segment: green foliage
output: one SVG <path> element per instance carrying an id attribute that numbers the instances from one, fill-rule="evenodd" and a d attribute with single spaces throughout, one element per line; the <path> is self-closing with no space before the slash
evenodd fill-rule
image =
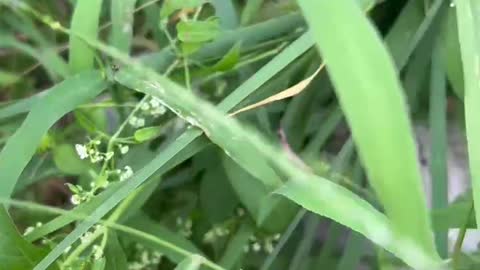
<path id="1" fill-rule="evenodd" d="M 343 269 L 477 269 L 477 253 L 462 254 L 465 231 L 478 223 L 478 177 L 477 173 L 478 101 L 478 5 L 475 0 L 385 1 L 363 0 L 314 1 L 154 0 L 17 1 L 0 0 L 0 204 L 0 269 L 73 269 L 77 270 L 176 269 Z M 465 125 L 473 188 L 451 203 L 451 151 L 451 129 Z M 432 179 L 431 190 L 425 193 L 421 171 Z M 450 228 L 459 228 L 458 239 L 448 239 L 447 233 Z M 427 147 L 418 130 L 429 127 Z M 425 205 L 430 191 L 432 210 Z M 234 113 L 255 103 L 262 105 Z M 452 255 L 447 253 L 449 246 L 455 246 Z"/>

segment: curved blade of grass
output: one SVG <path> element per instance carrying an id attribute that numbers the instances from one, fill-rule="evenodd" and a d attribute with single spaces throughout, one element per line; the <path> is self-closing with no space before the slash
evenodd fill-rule
<path id="1" fill-rule="evenodd" d="M 135 5 L 137 0 L 116 0 L 111 2 L 111 16 L 112 26 L 110 36 L 110 44 L 115 47 L 124 52 L 129 53 L 132 41 L 132 31 Z"/>
<path id="2" fill-rule="evenodd" d="M 70 28 L 74 31 L 92 39 L 96 40 L 99 26 L 99 20 L 102 3 L 102 0 L 83 0 L 76 2 L 75 9 L 73 14 Z M 86 70 L 92 69 L 94 65 L 95 51 L 77 36 L 70 36 L 69 47 L 69 64 L 72 72 L 75 73 Z"/>
<path id="3" fill-rule="evenodd" d="M 0 181 L 0 197 L 10 197 L 17 181 L 21 173 L 34 154 L 43 137 L 51 126 L 64 115 L 72 110 L 79 105 L 91 99 L 97 95 L 106 87 L 106 83 L 100 72 L 94 71 L 89 71 L 70 78 L 55 86 L 45 95 L 39 99 L 37 101 L 21 126 L 9 140 L 0 153 L 0 172 L 2 172 L 2 181 Z"/>
<path id="4" fill-rule="evenodd" d="M 442 0 L 436 0 L 424 16 L 424 9 L 420 2 L 416 0 L 411 0 L 406 5 L 392 29 L 387 36 L 385 40 L 387 46 L 391 50 L 393 60 L 394 60 L 399 70 L 406 66 L 410 57 L 413 53 L 421 41 L 428 35 L 434 32 L 435 21 L 439 16 L 443 8 L 447 6 L 446 1 Z"/>
<path id="5" fill-rule="evenodd" d="M 371 182 L 390 219 L 396 233 L 414 243 L 433 261 L 438 261 L 438 255 L 435 248 L 418 165 L 415 146 L 404 97 L 392 62 L 376 31 L 352 0 L 325 1 L 311 1 L 301 0 L 299 3 L 311 27 L 335 87 L 336 92 L 343 110 L 348 120 L 357 148 L 366 168 Z M 386 226 L 378 221 L 377 227 Z"/>
<path id="6" fill-rule="evenodd" d="M 477 224 L 480 224 L 480 167 L 477 165 L 480 164 L 480 123 L 479 119 L 480 111 L 480 86 L 478 82 L 480 77 L 480 2 L 473 0 L 462 0 L 455 1 L 457 12 L 457 20 L 464 76 L 465 94 L 464 98 L 466 129 L 469 161 L 476 218 Z"/>

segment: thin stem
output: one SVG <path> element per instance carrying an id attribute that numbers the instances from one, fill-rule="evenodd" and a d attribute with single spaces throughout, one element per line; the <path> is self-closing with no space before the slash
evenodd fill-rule
<path id="1" fill-rule="evenodd" d="M 185 84 L 187 89 L 191 91 L 192 90 L 191 86 L 190 71 L 189 73 L 188 63 L 188 59 L 189 58 L 185 57 L 183 59 L 184 68 L 185 78 Z"/>
<path id="2" fill-rule="evenodd" d="M 465 222 L 463 226 L 460 230 L 455 243 L 452 258 L 452 263 L 453 269 L 460 269 L 459 265 L 461 253 L 461 248 L 462 248 L 466 233 L 469 221 L 472 215 L 474 210 L 474 205 L 472 200 L 471 206 L 467 215 Z"/>

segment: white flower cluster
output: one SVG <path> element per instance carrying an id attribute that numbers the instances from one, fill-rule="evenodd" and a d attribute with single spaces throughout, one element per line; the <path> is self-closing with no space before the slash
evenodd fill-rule
<path id="1" fill-rule="evenodd" d="M 117 173 L 119 174 L 119 179 L 120 181 L 124 181 L 133 176 L 133 171 L 131 167 L 130 166 L 126 166 L 121 170 L 117 169 Z"/>
<path id="2" fill-rule="evenodd" d="M 151 250 L 147 249 L 142 245 L 140 244 L 136 244 L 135 247 L 136 252 L 135 253 L 135 261 L 129 262 L 128 267 L 129 270 L 153 270 L 158 268 L 158 265 L 161 261 L 163 255 L 161 253 L 154 251 L 153 253 Z"/>
<path id="3" fill-rule="evenodd" d="M 102 143 L 100 140 L 91 140 L 86 144 L 77 144 L 75 145 L 75 149 L 80 158 L 81 159 L 85 159 L 89 158 L 92 163 L 96 163 L 100 161 L 106 161 L 110 160 L 113 156 L 115 152 L 111 152 L 103 153 L 98 150 L 98 146 Z"/>
<path id="4" fill-rule="evenodd" d="M 103 252 L 103 248 L 101 246 L 97 245 L 93 245 L 92 248 L 92 254 L 94 259 L 97 260 L 98 260 L 102 258 L 104 253 Z"/>
<path id="5" fill-rule="evenodd" d="M 93 195 L 93 192 L 85 190 L 84 190 L 82 186 L 68 183 L 66 183 L 67 187 L 69 188 L 72 193 L 72 195 L 70 199 L 70 202 L 74 205 L 78 205 L 83 202 L 90 200 Z"/>
<path id="6" fill-rule="evenodd" d="M 140 106 L 141 116 L 131 116 L 128 122 L 131 126 L 135 128 L 139 128 L 144 127 L 146 122 L 145 117 L 149 116 L 156 117 L 160 116 L 165 114 L 167 110 L 165 106 L 162 105 L 161 100 L 155 97 L 150 97 L 148 101 L 143 102 Z"/>
<path id="7" fill-rule="evenodd" d="M 205 234 L 203 238 L 203 242 L 208 243 L 213 243 L 218 240 L 218 239 L 229 235 L 230 234 L 230 230 L 224 226 L 219 225 L 214 227 L 206 233 Z"/>
<path id="8" fill-rule="evenodd" d="M 278 242 L 280 238 L 280 234 L 274 234 L 276 235 L 268 236 L 264 237 L 260 239 L 253 235 L 249 238 L 249 242 L 248 244 L 244 246 L 244 250 L 246 253 L 252 251 L 256 253 L 260 252 L 262 250 L 268 254 L 272 253 L 274 249 L 274 247 Z"/>
<path id="9" fill-rule="evenodd" d="M 191 237 L 192 233 L 192 226 L 193 224 L 191 219 L 189 218 L 188 217 L 185 221 L 183 218 L 179 217 L 177 217 L 176 222 L 176 224 L 179 230 L 179 233 L 183 235 L 183 236 L 187 238 Z"/>

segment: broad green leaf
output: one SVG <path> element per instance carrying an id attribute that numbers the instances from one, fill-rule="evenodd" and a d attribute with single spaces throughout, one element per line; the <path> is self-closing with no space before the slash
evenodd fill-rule
<path id="1" fill-rule="evenodd" d="M 77 1 L 75 7 L 72 18 L 70 28 L 75 31 L 91 39 L 96 39 L 97 35 L 101 9 L 103 0 L 83 0 L 81 1 Z M 92 69 L 94 67 L 95 51 L 80 38 L 76 36 L 70 36 L 69 47 L 69 64 L 72 72 L 77 73 L 81 71 Z"/>
<path id="2" fill-rule="evenodd" d="M 138 129 L 139 130 L 135 131 L 134 136 L 135 140 L 139 142 L 143 142 L 151 140 L 161 135 L 162 131 L 162 127 L 160 126 L 151 126 L 153 127 L 149 127 Z"/>
<path id="3" fill-rule="evenodd" d="M 480 75 L 480 2 L 473 0 L 463 0 L 459 1 L 455 1 L 457 13 L 457 21 L 462 62 L 463 66 L 465 92 L 464 97 L 466 129 L 469 164 L 472 185 L 473 197 L 475 206 L 476 222 L 480 225 L 480 167 L 477 165 L 480 164 L 480 122 L 478 117 L 480 114 L 480 84 L 478 83 Z"/>
<path id="4" fill-rule="evenodd" d="M 0 260 L 1 262 L 0 269 L 10 270 L 11 269 L 30 269 L 47 253 L 46 250 L 41 249 L 34 246 L 23 239 L 16 229 L 3 205 L 0 209 Z M 55 267 L 50 268 L 55 270 Z"/>
<path id="5" fill-rule="evenodd" d="M 192 256 L 187 258 L 182 261 L 175 269 L 176 270 L 199 270 L 201 265 L 202 265 L 203 259 L 204 258 L 194 255 Z"/>
<path id="6" fill-rule="evenodd" d="M 133 29 L 134 11 L 137 0 L 116 0 L 111 2 L 111 18 L 112 24 L 110 36 L 110 44 L 115 47 L 124 52 L 129 53 L 132 41 L 133 33 Z"/>
<path id="7" fill-rule="evenodd" d="M 182 9 L 190 9 L 198 7 L 202 5 L 205 1 L 203 0 L 167 0 L 169 1 L 164 1 L 160 13 L 160 20 L 164 20 L 176 11 Z"/>
<path id="8" fill-rule="evenodd" d="M 105 258 L 106 260 L 105 269 L 112 270 L 127 270 L 128 268 L 127 259 L 123 249 L 120 243 L 116 232 L 112 231 L 108 231 L 108 236 L 107 243 L 105 249 Z"/>
<path id="9" fill-rule="evenodd" d="M 56 146 L 53 150 L 53 158 L 56 165 L 58 169 L 62 172 L 66 174 L 74 175 L 78 175 L 84 173 L 89 167 L 87 162 L 81 160 L 75 150 L 72 144 L 62 144 Z"/>
<path id="10" fill-rule="evenodd" d="M 176 26 L 178 34 L 178 39 L 185 43 L 203 43 L 208 42 L 216 38 L 220 32 L 219 19 L 212 16 L 210 19 L 203 21 L 194 21 L 192 20 L 179 22 Z"/>
<path id="11" fill-rule="evenodd" d="M 51 126 L 63 116 L 67 113 L 71 111 L 77 106 L 93 98 L 106 88 L 106 83 L 100 73 L 96 71 L 88 71 L 74 76 L 55 86 L 45 95 L 38 99 L 20 128 L 10 138 L 0 154 L 0 172 L 2 172 L 2 180 L 0 184 L 0 196 L 9 198 L 16 184 L 21 173 L 34 154 L 43 137 Z"/>
<path id="12" fill-rule="evenodd" d="M 327 1 L 307 1 L 303 0 L 299 3 L 310 25 L 332 80 L 343 111 L 349 123 L 356 146 L 365 166 L 371 182 L 390 219 L 396 235 L 407 238 L 425 254 L 425 262 L 439 262 L 439 257 L 435 249 L 421 178 L 411 126 L 405 102 L 393 63 L 374 28 L 352 0 Z M 335 31 L 325 31 L 325 29 L 335 29 Z M 417 210 L 412 214 L 412 208 Z M 365 110 L 366 103 L 369 109 Z"/>

